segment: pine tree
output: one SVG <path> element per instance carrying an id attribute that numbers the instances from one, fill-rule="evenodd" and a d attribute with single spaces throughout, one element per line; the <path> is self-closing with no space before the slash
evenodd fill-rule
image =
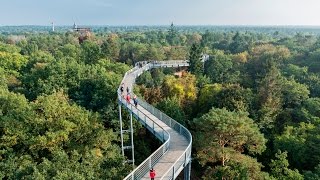
<path id="1" fill-rule="evenodd" d="M 175 27 L 173 23 L 173 21 L 170 26 L 169 33 L 168 31 L 168 36 L 166 37 L 168 37 L 167 41 L 168 41 L 170 45 L 176 45 L 178 41 L 177 38 L 177 32 Z"/>
<path id="2" fill-rule="evenodd" d="M 201 61 L 201 49 L 199 45 L 197 44 L 193 44 L 190 50 L 189 57 L 189 71 L 193 74 L 197 76 L 199 76 L 203 74 L 203 63 Z"/>

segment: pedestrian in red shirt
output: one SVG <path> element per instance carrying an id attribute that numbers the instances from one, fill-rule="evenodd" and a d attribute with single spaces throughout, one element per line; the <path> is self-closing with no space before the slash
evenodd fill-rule
<path id="1" fill-rule="evenodd" d="M 126 97 L 127 103 L 130 103 L 130 96 L 129 93 Z"/>
<path id="2" fill-rule="evenodd" d="M 150 171 L 150 176 L 151 180 L 154 180 L 156 174 L 154 169 L 152 168 Z"/>

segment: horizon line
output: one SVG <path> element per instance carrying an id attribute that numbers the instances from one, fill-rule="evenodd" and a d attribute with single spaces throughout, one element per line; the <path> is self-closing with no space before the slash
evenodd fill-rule
<path id="1" fill-rule="evenodd" d="M 256 24 L 174 24 L 174 26 L 227 26 L 250 27 L 268 27 L 272 26 L 279 27 L 320 27 L 320 23 L 319 25 L 312 25 L 294 24 L 286 24 L 288 25 L 282 24 L 273 24 L 275 25 L 269 24 L 262 25 Z M 112 25 L 104 24 L 76 24 L 79 26 L 92 26 L 111 27 L 122 27 L 131 26 L 129 27 L 138 26 L 163 26 L 170 26 L 170 24 L 125 24 Z M 48 24 L 49 25 L 33 24 L 28 24 L 2 25 L 0 23 L 0 27 L 9 27 L 28 26 L 37 26 L 48 27 L 52 27 L 52 25 Z M 58 24 L 53 26 L 57 27 L 68 26 L 73 26 L 73 24 Z"/>

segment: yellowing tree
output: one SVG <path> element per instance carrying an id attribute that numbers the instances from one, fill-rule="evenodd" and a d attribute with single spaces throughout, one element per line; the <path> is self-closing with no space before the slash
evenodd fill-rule
<path id="1" fill-rule="evenodd" d="M 189 101 L 193 101 L 195 100 L 197 95 L 196 80 L 195 76 L 189 73 L 184 73 L 182 77 L 180 78 L 176 78 L 173 76 L 169 76 L 165 77 L 162 87 L 163 93 L 164 94 L 168 97 L 175 97 L 175 96 L 179 99 L 180 103 L 184 104 Z"/>

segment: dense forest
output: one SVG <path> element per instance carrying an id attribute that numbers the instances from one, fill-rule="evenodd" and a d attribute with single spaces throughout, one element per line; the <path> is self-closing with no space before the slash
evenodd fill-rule
<path id="1" fill-rule="evenodd" d="M 116 91 L 124 74 L 128 70 L 138 61 L 153 60 L 175 60 L 188 59 L 190 66 L 186 69 L 154 69 L 143 74 L 138 79 L 134 91 L 138 95 L 188 128 L 193 136 L 192 179 L 320 179 L 320 37 L 316 34 L 317 28 L 310 31 L 292 28 L 263 28 L 225 27 L 226 29 L 214 27 L 176 27 L 172 24 L 165 27 L 101 27 L 93 32 L 90 36 L 68 31 L 48 32 L 43 28 L 41 32 L 22 30 L 17 27 L 2 27 L 0 41 L 0 179 L 123 179 L 132 169 L 131 164 L 123 163 L 127 157 L 122 157 L 120 148 L 117 101 Z M 139 123 L 135 121 L 135 151 L 137 163 L 142 162 L 160 144 Z M 200 61 L 203 54 L 209 54 L 209 59 L 204 62 Z"/>

